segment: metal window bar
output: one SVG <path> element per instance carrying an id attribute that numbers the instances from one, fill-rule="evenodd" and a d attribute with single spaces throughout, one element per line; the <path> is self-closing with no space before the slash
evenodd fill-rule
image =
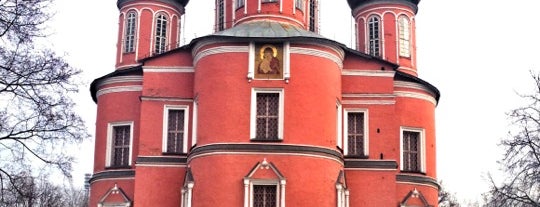
<path id="1" fill-rule="evenodd" d="M 124 166 L 128 166 L 129 164 L 129 159 L 130 137 L 130 126 L 114 126 L 113 129 L 113 149 L 112 166 L 117 166 L 115 167 Z"/>
<path id="2" fill-rule="evenodd" d="M 278 140 L 279 112 L 279 93 L 257 93 L 256 118 L 256 139 L 265 140 Z"/>
<path id="3" fill-rule="evenodd" d="M 167 37 L 166 38 L 167 30 L 167 18 L 164 14 L 160 14 L 157 16 L 156 25 L 156 29 L 155 40 L 156 38 L 155 47 L 155 53 L 157 54 L 162 53 L 166 51 L 167 41 L 166 43 Z"/>
<path id="4" fill-rule="evenodd" d="M 253 207 L 276 207 L 277 205 L 277 199 L 276 195 L 277 193 L 277 189 L 276 185 L 254 185 L 253 188 Z"/>
<path id="5" fill-rule="evenodd" d="M 135 34 L 136 13 L 134 12 L 129 12 L 126 19 L 126 24 L 124 48 L 124 51 L 125 53 L 134 52 Z"/>
<path id="6" fill-rule="evenodd" d="M 380 23 L 379 18 L 375 17 L 371 17 L 369 20 L 368 24 L 369 32 L 369 54 L 375 56 L 380 56 Z"/>
<path id="7" fill-rule="evenodd" d="M 347 133 L 348 135 L 348 155 L 358 156 L 362 156 L 365 155 L 364 150 L 364 113 L 348 113 Z"/>
<path id="8" fill-rule="evenodd" d="M 185 111 L 183 110 L 169 110 L 168 113 L 168 118 L 167 141 L 167 152 L 170 153 L 181 153 L 183 152 L 184 136 L 184 117 Z"/>
<path id="9" fill-rule="evenodd" d="M 419 132 L 415 132 L 405 131 L 403 133 L 403 170 L 406 171 L 415 172 L 419 172 L 420 170 L 419 147 L 420 149 L 419 142 Z"/>

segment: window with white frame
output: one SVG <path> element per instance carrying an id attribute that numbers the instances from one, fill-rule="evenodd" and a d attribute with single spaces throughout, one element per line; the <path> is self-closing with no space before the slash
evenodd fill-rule
<path id="1" fill-rule="evenodd" d="M 400 56 L 405 57 L 410 57 L 410 26 L 408 17 L 404 15 L 401 15 L 398 20 L 399 32 L 399 52 Z"/>
<path id="2" fill-rule="evenodd" d="M 167 15 L 163 13 L 159 13 L 156 17 L 155 42 L 155 46 L 154 53 L 157 54 L 162 53 L 166 51 L 167 43 L 168 20 L 168 19 Z"/>
<path id="3" fill-rule="evenodd" d="M 164 118 L 163 141 L 163 152 L 166 153 L 179 154 L 187 152 L 188 122 L 188 106 L 165 106 L 164 114 Z"/>
<path id="4" fill-rule="evenodd" d="M 280 173 L 276 166 L 264 159 L 263 161 L 256 164 L 244 179 L 244 207 L 285 207 L 285 200 L 286 180 L 284 176 Z M 260 170 L 263 171 L 267 171 L 264 178 L 258 176 L 256 172 Z"/>
<path id="5" fill-rule="evenodd" d="M 122 122 L 118 123 L 113 123 L 109 124 L 108 128 L 107 145 L 106 159 L 107 167 L 129 167 L 131 164 L 131 148 L 133 136 L 132 135 L 133 126 L 133 122 Z"/>
<path id="6" fill-rule="evenodd" d="M 380 50 L 381 46 L 380 31 L 380 17 L 374 15 L 368 18 L 368 32 L 369 54 L 373 56 L 381 56 Z"/>
<path id="7" fill-rule="evenodd" d="M 135 51 L 135 39 L 136 31 L 137 13 L 134 11 L 129 11 L 126 16 L 125 22 L 124 41 L 124 53 L 130 53 Z"/>
<path id="8" fill-rule="evenodd" d="M 217 3 L 218 4 L 217 7 L 217 28 L 216 26 L 217 31 L 221 31 L 224 30 L 225 26 L 225 4 L 224 0 L 218 0 Z"/>
<path id="9" fill-rule="evenodd" d="M 367 110 L 363 109 L 345 109 L 345 115 L 344 120 L 345 144 L 344 151 L 346 156 L 359 157 L 363 157 L 368 156 L 368 137 Z"/>
<path id="10" fill-rule="evenodd" d="M 409 128 L 401 128 L 401 170 L 407 172 L 425 172 L 425 150 L 423 146 L 425 145 L 424 131 L 423 129 Z"/>
<path id="11" fill-rule="evenodd" d="M 251 130 L 250 134 L 252 140 L 267 141 L 278 141 L 283 139 L 283 103 L 284 105 L 283 89 L 275 89 L 261 88 L 252 90 L 251 113 Z"/>
<path id="12" fill-rule="evenodd" d="M 236 0 L 236 9 L 243 7 L 244 7 L 245 3 L 245 0 Z"/>

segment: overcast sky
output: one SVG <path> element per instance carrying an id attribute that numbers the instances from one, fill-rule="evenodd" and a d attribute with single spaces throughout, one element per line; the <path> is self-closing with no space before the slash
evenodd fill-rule
<path id="1" fill-rule="evenodd" d="M 463 200 L 480 200 L 480 194 L 488 190 L 486 173 L 491 172 L 495 173 L 498 168 L 496 161 L 502 157 L 502 151 L 497 145 L 500 139 L 507 135 L 509 122 L 504 114 L 513 108 L 520 106 L 520 100 L 515 92 L 530 92 L 534 87 L 528 71 L 540 71 L 539 60 L 540 37 L 539 18 L 536 11 L 540 6 L 540 0 L 423 0 L 419 5 L 419 11 L 416 18 L 417 51 L 419 77 L 435 85 L 441 92 L 441 99 L 436 110 L 438 179 L 444 181 L 445 186 Z M 94 131 L 96 109 L 88 89 L 91 81 L 114 70 L 117 35 L 118 13 L 115 0 L 76 1 L 72 0 L 56 0 L 56 16 L 49 27 L 53 34 L 48 44 L 61 54 L 65 54 L 71 64 L 83 70 L 84 86 L 76 100 L 92 135 Z M 351 40 L 350 27 L 351 23 L 350 12 L 345 0 L 321 0 L 321 33 L 328 38 L 350 45 Z M 184 38 L 187 42 L 194 37 L 203 36 L 212 33 L 213 15 L 213 0 L 192 0 L 186 9 Z M 80 159 L 75 171 L 75 182 L 83 182 L 83 174 L 92 172 L 93 152 L 93 138 L 75 151 Z"/>

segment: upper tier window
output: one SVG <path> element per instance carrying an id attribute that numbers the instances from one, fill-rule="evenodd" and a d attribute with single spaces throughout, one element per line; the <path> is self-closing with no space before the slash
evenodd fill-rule
<path id="1" fill-rule="evenodd" d="M 314 0 L 310 0 L 309 5 L 309 31 L 316 32 L 316 1 Z"/>
<path id="2" fill-rule="evenodd" d="M 224 30 L 225 26 L 225 5 L 224 0 L 218 0 L 217 11 L 218 16 L 217 17 L 217 31 L 221 31 Z"/>
<path id="3" fill-rule="evenodd" d="M 400 56 L 406 57 L 410 57 L 410 26 L 408 17 L 404 15 L 401 15 L 398 20 L 399 24 L 399 52 Z"/>
<path id="4" fill-rule="evenodd" d="M 381 43 L 380 36 L 380 20 L 378 16 L 371 16 L 368 20 L 368 32 L 369 50 L 369 54 L 373 56 L 381 56 L 380 49 L 380 41 Z"/>
<path id="5" fill-rule="evenodd" d="M 161 13 L 157 15 L 156 20 L 155 41 L 155 48 L 154 52 L 157 54 L 162 53 L 166 51 L 167 43 L 167 30 L 168 30 L 167 26 L 168 20 L 166 15 L 162 13 Z"/>
<path id="6" fill-rule="evenodd" d="M 127 15 L 125 20 L 124 45 L 124 52 L 127 53 L 134 52 L 135 44 L 136 26 L 136 22 L 137 14 L 135 11 L 131 11 L 127 13 Z"/>
<path id="7" fill-rule="evenodd" d="M 236 7 L 237 9 L 243 7 L 245 4 L 245 0 L 236 0 Z"/>
<path id="8" fill-rule="evenodd" d="M 296 9 L 297 8 L 301 10 L 304 10 L 304 0 L 295 0 Z"/>

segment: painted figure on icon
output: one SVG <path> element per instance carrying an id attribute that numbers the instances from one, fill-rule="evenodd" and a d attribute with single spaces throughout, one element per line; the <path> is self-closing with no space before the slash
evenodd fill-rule
<path id="1" fill-rule="evenodd" d="M 265 44 L 257 48 L 258 54 L 256 57 L 256 78 L 267 79 L 282 79 L 282 49 L 270 44 Z"/>

